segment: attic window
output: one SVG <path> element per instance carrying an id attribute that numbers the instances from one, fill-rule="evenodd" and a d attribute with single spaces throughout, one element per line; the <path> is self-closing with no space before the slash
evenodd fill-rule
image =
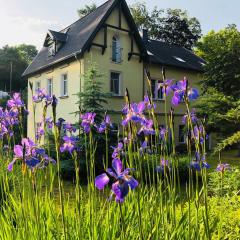
<path id="1" fill-rule="evenodd" d="M 173 58 L 181 62 L 185 62 L 183 63 L 187 62 L 183 59 L 179 57 L 175 56 L 173 56 Z"/>
<path id="2" fill-rule="evenodd" d="M 55 55 L 56 51 L 56 47 L 55 42 L 52 42 L 48 47 L 48 56 L 50 57 Z"/>

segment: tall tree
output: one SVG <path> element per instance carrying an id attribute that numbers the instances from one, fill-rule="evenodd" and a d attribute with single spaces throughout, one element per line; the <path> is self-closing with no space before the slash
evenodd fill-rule
<path id="1" fill-rule="evenodd" d="M 196 44 L 198 40 L 201 36 L 201 26 L 198 20 L 194 17 L 192 18 L 188 16 L 187 12 L 180 9 L 166 9 L 166 10 L 155 7 L 152 11 L 148 11 L 145 3 L 141 2 L 137 2 L 130 7 L 133 17 L 137 26 L 140 30 L 144 29 L 148 29 L 150 37 L 164 42 L 181 46 L 190 49 Z"/>
<path id="2" fill-rule="evenodd" d="M 10 89 L 10 79 L 12 79 L 11 84 L 11 90 L 14 91 L 19 91 L 24 89 L 27 85 L 27 81 L 21 77 L 24 71 L 30 62 L 37 53 L 36 46 L 26 45 L 22 44 L 24 45 L 14 46 L 16 47 L 5 46 L 2 48 L 0 48 L 0 90 L 5 91 L 9 91 Z"/>
<path id="3" fill-rule="evenodd" d="M 79 17 L 81 18 L 87 15 L 95 10 L 96 10 L 97 6 L 94 2 L 93 4 L 87 5 L 84 6 L 84 7 L 77 10 Z"/>
<path id="4" fill-rule="evenodd" d="M 239 123 L 240 117 L 239 99 L 240 89 L 240 34 L 235 25 L 231 25 L 217 32 L 212 31 L 202 38 L 195 52 L 206 60 L 205 71 L 202 82 L 203 92 L 202 96 L 196 104 L 199 113 L 206 116 L 206 123 L 209 131 L 216 132 L 220 139 L 228 138 L 221 144 L 221 148 L 231 143 L 236 143 L 236 137 L 239 136 L 240 127 Z M 238 134 L 233 134 L 238 131 Z"/>
<path id="5" fill-rule="evenodd" d="M 202 82 L 204 90 L 207 91 L 208 87 L 212 87 L 221 92 L 227 95 L 232 96 L 235 98 L 239 98 L 240 92 L 240 33 L 235 25 L 230 25 L 227 27 L 217 32 L 213 31 L 209 32 L 206 36 L 204 36 L 198 44 L 196 52 L 199 56 L 206 60 L 207 64 L 206 63 L 205 69 L 204 78 Z"/>

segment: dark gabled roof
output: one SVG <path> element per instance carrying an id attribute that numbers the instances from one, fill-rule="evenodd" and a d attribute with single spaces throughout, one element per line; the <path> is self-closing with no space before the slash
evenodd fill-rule
<path id="1" fill-rule="evenodd" d="M 73 58 L 77 55 L 83 54 L 90 45 L 97 33 L 103 25 L 108 17 L 111 13 L 114 8 L 119 4 L 121 4 L 122 9 L 133 32 L 139 48 L 143 55 L 147 55 L 146 50 L 131 14 L 129 9 L 125 0 L 109 0 L 100 6 L 93 12 L 80 19 L 68 27 L 59 32 L 52 31 L 48 33 L 52 35 L 51 37 L 59 38 L 63 38 L 67 33 L 67 41 L 55 55 L 51 57 L 48 57 L 48 52 L 47 43 L 40 51 L 33 61 L 28 67 L 23 74 L 23 76 L 27 76 L 45 69 L 50 67 L 57 63 Z"/>
<path id="2" fill-rule="evenodd" d="M 110 0 L 105 3 L 99 7 L 93 12 L 80 19 L 72 24 L 68 27 L 61 31 L 61 32 L 65 33 L 68 29 L 67 35 L 68 35 L 67 43 L 63 45 L 60 51 L 59 51 L 53 56 L 49 58 L 48 55 L 48 47 L 43 47 L 33 61 L 24 72 L 22 76 L 26 76 L 51 66 L 56 63 L 61 62 L 69 58 L 73 57 L 77 54 L 81 54 L 85 49 L 84 49 L 88 41 L 92 38 L 94 33 L 98 27 L 102 23 L 105 18 L 105 16 L 109 14 L 115 5 L 118 0 Z"/>
<path id="3" fill-rule="evenodd" d="M 172 45 L 156 40 L 147 40 L 149 41 L 145 43 L 148 53 L 150 62 L 168 66 L 172 66 L 196 71 L 203 72 L 203 67 L 205 63 L 205 61 L 201 58 L 196 55 L 191 51 L 183 47 L 178 46 L 176 45 Z"/>

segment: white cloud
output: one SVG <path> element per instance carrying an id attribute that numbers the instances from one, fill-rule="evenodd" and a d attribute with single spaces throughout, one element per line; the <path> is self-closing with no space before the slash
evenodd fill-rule
<path id="1" fill-rule="evenodd" d="M 39 49 L 41 48 L 44 40 L 45 35 L 48 29 L 57 30 L 57 31 L 63 28 L 62 24 L 55 20 L 48 20 L 26 16 L 27 17 L 19 16 L 9 16 L 5 14 L 6 16 L 0 15 L 0 20 L 5 20 L 0 22 L 0 28 L 4 34 L 0 37 L 0 47 L 6 44 L 13 45 L 21 44 L 22 43 L 31 44 L 35 45 Z"/>
<path id="2" fill-rule="evenodd" d="M 19 16 L 15 17 L 11 17 L 10 19 L 11 23 L 18 25 L 25 25 L 25 27 L 30 29 L 34 31 L 45 30 L 50 27 L 51 28 L 60 28 L 62 27 L 60 23 L 58 21 L 52 20 L 38 19 L 40 18 L 26 17 Z"/>

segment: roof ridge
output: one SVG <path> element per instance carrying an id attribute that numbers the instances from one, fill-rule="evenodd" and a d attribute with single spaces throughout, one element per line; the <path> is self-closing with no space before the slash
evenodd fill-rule
<path id="1" fill-rule="evenodd" d="M 60 32 L 61 32 L 69 28 L 76 23 L 82 20 L 87 17 L 91 14 L 92 14 L 98 10 L 99 8 L 105 6 L 103 5 L 107 5 L 110 1 L 114 1 L 113 2 L 117 0 L 109 0 L 105 2 L 99 6 L 92 12 L 91 12 L 80 18 L 75 21 L 66 27 L 59 31 Z"/>

